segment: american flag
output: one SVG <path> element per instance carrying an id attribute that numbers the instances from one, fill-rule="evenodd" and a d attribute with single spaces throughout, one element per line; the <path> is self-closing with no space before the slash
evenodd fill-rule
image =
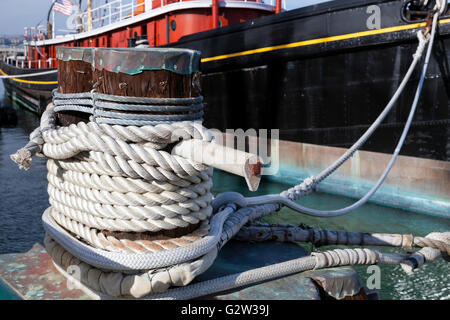
<path id="1" fill-rule="evenodd" d="M 67 16 L 70 16 L 72 9 L 72 4 L 70 0 L 57 0 L 53 7 L 53 9 L 55 12 L 59 12 Z"/>

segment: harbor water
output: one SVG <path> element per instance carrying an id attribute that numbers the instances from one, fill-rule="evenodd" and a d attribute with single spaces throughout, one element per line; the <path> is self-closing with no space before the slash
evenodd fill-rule
<path id="1" fill-rule="evenodd" d="M 2 125 L 0 129 L 0 254 L 26 252 L 37 242 L 42 243 L 44 234 L 41 222 L 41 214 L 49 206 L 48 202 L 45 159 L 35 157 L 28 171 L 20 170 L 8 157 L 25 144 L 31 131 L 40 124 L 37 116 L 20 108 L 5 95 L 2 83 L 0 85 L 1 108 L 7 108 L 12 114 L 17 116 L 17 121 Z M 424 236 L 433 231 L 441 232 L 450 230 L 450 221 L 400 210 L 383 207 L 372 204 L 367 204 L 357 210 L 343 217 L 329 218 L 313 218 L 295 213 L 285 208 L 264 219 L 265 222 L 275 223 L 306 224 L 325 229 L 370 232 L 405 233 Z M 449 264 L 441 259 L 424 266 L 412 275 L 405 274 L 399 266 L 381 266 L 381 286 L 380 291 L 382 299 L 450 299 Z M 252 193 L 247 190 L 244 180 L 215 170 L 213 194 L 226 191 L 236 191 L 248 196 L 280 192 L 290 186 L 278 183 L 262 181 L 258 192 Z M 321 209 L 334 209 L 349 205 L 355 200 L 324 194 L 312 194 L 299 201 L 304 205 Z M 365 285 L 368 275 L 366 265 L 355 267 Z M 0 299 L 7 299 L 11 296 L 0 286 Z M 387 252 L 399 251 L 400 249 L 379 247 L 379 250 Z M 309 251 L 313 249 L 310 244 L 299 244 Z"/>

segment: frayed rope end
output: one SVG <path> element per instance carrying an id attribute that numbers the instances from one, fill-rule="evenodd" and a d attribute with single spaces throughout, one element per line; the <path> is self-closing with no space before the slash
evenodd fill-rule
<path id="1" fill-rule="evenodd" d="M 21 169 L 27 170 L 30 168 L 32 160 L 32 156 L 30 151 L 27 149 L 23 148 L 18 150 L 15 154 L 10 155 L 11 160 L 15 162 L 19 167 Z"/>

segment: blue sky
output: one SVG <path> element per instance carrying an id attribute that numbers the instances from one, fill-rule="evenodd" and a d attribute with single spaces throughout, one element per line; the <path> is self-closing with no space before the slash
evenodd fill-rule
<path id="1" fill-rule="evenodd" d="M 24 27 L 36 26 L 41 22 L 44 26 L 46 23 L 46 19 L 48 10 L 53 0 L 0 0 L 0 34 L 23 34 Z M 329 0 L 285 0 L 288 9 L 292 9 L 300 6 L 305 6 L 316 3 L 328 1 Z M 58 13 L 57 16 L 57 27 L 61 28 L 65 28 L 64 23 L 66 17 Z M 94 2 L 102 3 L 105 1 L 98 0 L 94 0 Z M 72 0 L 72 3 L 77 3 L 79 0 Z"/>

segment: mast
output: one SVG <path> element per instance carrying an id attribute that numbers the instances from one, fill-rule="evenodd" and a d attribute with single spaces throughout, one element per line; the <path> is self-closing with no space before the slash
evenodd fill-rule
<path id="1" fill-rule="evenodd" d="M 54 27 L 55 22 L 54 15 L 53 7 L 56 2 L 56 0 L 54 0 L 51 5 L 48 12 L 47 17 L 47 38 L 54 38 L 55 34 Z M 52 14 L 52 22 L 50 22 L 50 14 Z"/>
<path id="2" fill-rule="evenodd" d="M 88 31 L 91 31 L 92 29 L 92 0 L 87 0 L 87 27 Z"/>
<path id="3" fill-rule="evenodd" d="M 276 0 L 275 13 L 277 14 L 281 12 L 282 4 L 282 0 Z"/>
<path id="4" fill-rule="evenodd" d="M 79 0 L 78 5 L 78 11 L 75 17 L 75 28 L 77 33 L 83 32 L 84 31 L 83 20 L 82 15 L 83 17 L 82 4 L 82 0 Z"/>
<path id="5" fill-rule="evenodd" d="M 219 1 L 217 0 L 212 0 L 212 6 L 211 4 L 212 11 L 211 15 L 212 23 L 212 28 L 214 28 L 214 29 L 218 27 L 218 17 L 219 5 Z"/>

